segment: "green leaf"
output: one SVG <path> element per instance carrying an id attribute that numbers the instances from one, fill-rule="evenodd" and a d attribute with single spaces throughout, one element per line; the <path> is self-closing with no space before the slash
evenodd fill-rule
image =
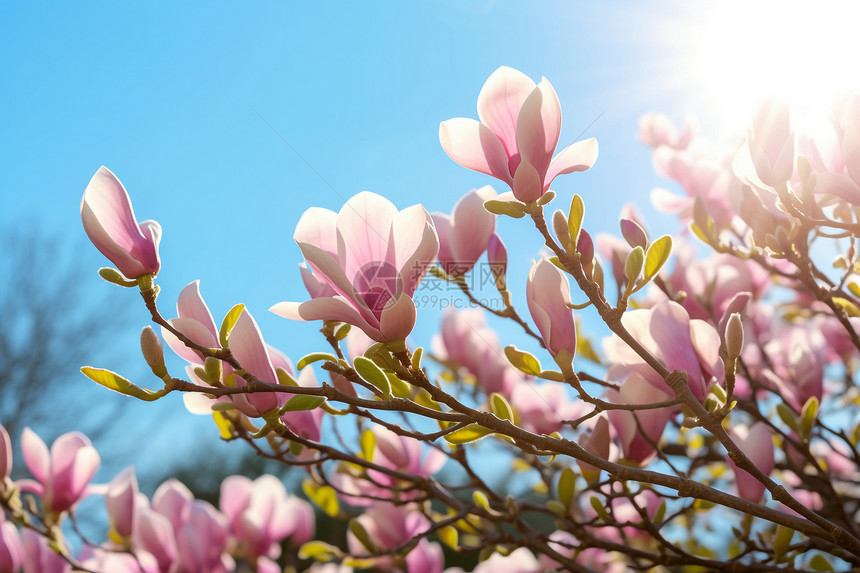
<path id="1" fill-rule="evenodd" d="M 590 500 L 590 504 L 597 514 L 603 521 L 607 523 L 611 523 L 611 519 L 599 498 L 595 496 L 591 496 Z"/>
<path id="2" fill-rule="evenodd" d="M 230 333 L 240 315 L 245 308 L 245 304 L 237 304 L 228 312 L 222 322 L 219 332 L 219 339 L 222 348 L 227 348 Z"/>
<path id="3" fill-rule="evenodd" d="M 276 373 L 278 384 L 285 386 L 298 386 L 298 382 L 285 370 L 282 368 L 276 368 Z"/>
<path id="4" fill-rule="evenodd" d="M 488 510 L 490 509 L 490 504 L 489 500 L 487 496 L 484 492 L 478 490 L 474 490 L 472 496 L 474 501 L 477 506 L 483 509 Z"/>
<path id="5" fill-rule="evenodd" d="M 375 435 L 372 430 L 366 429 L 361 435 L 359 442 L 360 442 L 362 457 L 369 462 L 373 461 L 374 454 L 376 446 L 376 440 Z"/>
<path id="6" fill-rule="evenodd" d="M 498 215 L 504 215 L 516 218 L 521 218 L 525 215 L 524 205 L 518 202 L 493 200 L 484 201 L 484 209 L 493 214 Z"/>
<path id="7" fill-rule="evenodd" d="M 349 523 L 349 530 L 368 552 L 373 553 L 377 553 L 379 550 L 370 537 L 363 525 L 357 519 L 351 519 Z"/>
<path id="8" fill-rule="evenodd" d="M 581 197 L 577 194 L 573 196 L 568 216 L 568 227 L 571 245 L 575 249 L 581 228 L 584 216 L 584 204 Z"/>
<path id="9" fill-rule="evenodd" d="M 224 416 L 222 412 L 215 411 L 213 414 L 213 418 L 219 430 L 221 439 L 226 440 L 232 439 L 233 435 L 233 425 L 231 421 Z"/>
<path id="10" fill-rule="evenodd" d="M 791 429 L 796 432 L 799 430 L 798 424 L 796 419 L 792 411 L 784 404 L 781 403 L 776 406 L 778 417 Z"/>
<path id="11" fill-rule="evenodd" d="M 411 398 L 412 392 L 412 386 L 398 377 L 394 372 L 384 371 L 391 386 L 391 392 L 394 396 L 402 398 Z"/>
<path id="12" fill-rule="evenodd" d="M 281 412 L 300 411 L 304 411 L 313 410 L 321 406 L 326 402 L 326 398 L 322 396 L 308 395 L 295 395 L 281 408 Z"/>
<path id="13" fill-rule="evenodd" d="M 661 504 L 658 508 L 652 521 L 658 528 L 662 523 L 665 517 L 666 509 L 666 504 L 665 500 L 661 500 Z"/>
<path id="14" fill-rule="evenodd" d="M 571 468 L 565 468 L 560 475 L 558 486 L 558 495 L 561 502 L 565 507 L 569 508 L 574 499 L 576 475 Z"/>
<path id="15" fill-rule="evenodd" d="M 305 480 L 302 485 L 303 491 L 307 497 L 317 505 L 323 512 L 332 517 L 336 517 L 339 513 L 339 502 L 335 491 L 331 486 L 323 485 L 318 487 L 310 480 Z"/>
<path id="16" fill-rule="evenodd" d="M 807 439 L 810 435 L 817 418 L 819 403 L 818 398 L 812 395 L 802 407 L 798 435 L 803 439 Z"/>
<path id="17" fill-rule="evenodd" d="M 166 394 L 167 390 L 163 389 L 156 392 L 151 391 L 137 386 L 121 376 L 109 370 L 89 367 L 82 367 L 81 372 L 86 376 L 95 382 L 109 389 L 124 395 L 134 397 L 146 401 L 155 401 Z"/>
<path id="18" fill-rule="evenodd" d="M 653 242 L 649 247 L 645 257 L 644 272 L 644 280 L 647 282 L 654 278 L 667 261 L 671 253 L 672 247 L 672 238 L 668 235 L 664 235 Z"/>
<path id="19" fill-rule="evenodd" d="M 510 345 L 505 348 L 505 354 L 509 361 L 513 365 L 522 372 L 527 374 L 536 376 L 541 374 L 542 370 L 540 363 L 536 357 L 529 353 L 518 349 L 514 345 Z"/>
<path id="20" fill-rule="evenodd" d="M 794 534 L 794 530 L 788 527 L 778 525 L 774 536 L 772 545 L 775 556 L 777 562 L 781 562 L 789 547 Z"/>
<path id="21" fill-rule="evenodd" d="M 809 566 L 817 571 L 826 572 L 834 571 L 833 567 L 827 560 L 827 559 L 820 554 L 815 554 L 810 561 Z"/>
<path id="22" fill-rule="evenodd" d="M 347 336 L 351 329 L 351 324 L 342 324 L 337 330 L 334 335 L 335 340 L 339 341 L 343 340 Z"/>
<path id="23" fill-rule="evenodd" d="M 495 392 L 490 395 L 489 400 L 490 409 L 492 413 L 502 420 L 506 420 L 514 423 L 515 418 L 513 409 L 508 401 L 500 394 Z"/>
<path id="24" fill-rule="evenodd" d="M 353 360 L 353 364 L 354 368 L 361 378 L 377 388 L 386 396 L 391 396 L 391 384 L 384 371 L 371 360 L 360 355 Z"/>
<path id="25" fill-rule="evenodd" d="M 117 270 L 111 267 L 103 267 L 99 269 L 98 273 L 100 277 L 108 282 L 124 287 L 131 287 L 138 286 L 138 280 L 129 280 Z"/>
<path id="26" fill-rule="evenodd" d="M 636 246 L 628 255 L 625 265 L 625 276 L 627 279 L 627 288 L 632 289 L 633 285 L 642 271 L 644 262 L 644 250 L 640 247 Z"/>
<path id="27" fill-rule="evenodd" d="M 538 199 L 537 204 L 540 206 L 544 206 L 551 202 L 555 198 L 556 194 L 553 190 L 548 190 Z"/>
<path id="28" fill-rule="evenodd" d="M 423 348 L 417 347 L 413 353 L 411 361 L 411 365 L 413 369 L 417 370 L 421 370 L 421 359 L 423 355 Z"/>
<path id="29" fill-rule="evenodd" d="M 319 541 L 311 541 L 302 545 L 297 555 L 302 559 L 313 559 L 320 562 L 328 562 L 342 557 L 343 553 L 335 546 Z"/>
<path id="30" fill-rule="evenodd" d="M 458 550 L 459 546 L 459 534 L 456 528 L 450 525 L 438 529 L 437 533 L 439 540 L 452 549 Z"/>
<path id="31" fill-rule="evenodd" d="M 475 441 L 486 436 L 493 431 L 478 424 L 471 424 L 467 426 L 444 436 L 445 440 L 452 444 L 463 444 Z"/>
<path id="32" fill-rule="evenodd" d="M 320 361 L 337 362 L 337 358 L 331 354 L 325 353 L 312 353 L 307 355 L 300 359 L 296 366 L 298 370 L 302 370 L 308 365 Z"/>

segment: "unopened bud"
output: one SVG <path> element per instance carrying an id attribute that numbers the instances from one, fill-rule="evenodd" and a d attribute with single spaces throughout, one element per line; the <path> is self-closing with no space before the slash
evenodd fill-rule
<path id="1" fill-rule="evenodd" d="M 495 232 L 490 237 L 487 250 L 487 257 L 496 285 L 498 291 L 502 293 L 506 292 L 506 274 L 508 259 L 507 251 L 505 246 L 500 237 Z"/>
<path id="2" fill-rule="evenodd" d="M 726 326 L 725 337 L 727 357 L 731 360 L 737 360 L 742 351 L 744 343 L 744 333 L 742 321 L 739 313 L 733 313 L 727 322 Z"/>
<path id="3" fill-rule="evenodd" d="M 158 377 L 163 379 L 168 377 L 168 372 L 164 363 L 163 347 L 159 337 L 150 326 L 145 326 L 141 333 L 140 343 L 143 356 L 153 373 Z"/>
<path id="4" fill-rule="evenodd" d="M 11 473 L 13 460 L 12 457 L 12 447 L 10 438 L 4 427 L 0 423 L 0 490 L 3 490 L 3 483 L 7 477 L 9 477 Z"/>

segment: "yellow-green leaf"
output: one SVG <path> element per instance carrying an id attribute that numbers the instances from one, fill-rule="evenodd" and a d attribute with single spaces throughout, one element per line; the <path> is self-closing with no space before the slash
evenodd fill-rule
<path id="1" fill-rule="evenodd" d="M 360 445 L 363 458 L 371 463 L 373 460 L 376 444 L 375 434 L 370 429 L 366 429 L 361 435 L 360 440 Z"/>
<path id="2" fill-rule="evenodd" d="M 493 431 L 478 424 L 471 424 L 467 426 L 444 436 L 445 440 L 452 444 L 463 444 L 475 441 L 486 436 Z"/>
<path id="3" fill-rule="evenodd" d="M 134 397 L 146 401 L 154 401 L 166 394 L 166 390 L 161 390 L 154 392 L 137 386 L 121 376 L 109 370 L 89 367 L 82 367 L 81 372 L 86 376 L 95 382 L 109 389 L 124 395 Z"/>
<path id="4" fill-rule="evenodd" d="M 334 517 L 339 514 L 339 502 L 335 491 L 332 487 L 325 485 L 317 486 L 310 480 L 305 480 L 302 485 L 303 493 L 312 501 L 324 512 L 330 516 Z"/>
<path id="5" fill-rule="evenodd" d="M 373 553 L 378 552 L 378 548 L 373 542 L 363 525 L 357 519 L 352 519 L 349 523 L 349 530 L 368 552 Z"/>
<path id="6" fill-rule="evenodd" d="M 558 486 L 558 492 L 559 500 L 565 507 L 570 508 L 575 492 L 575 486 L 576 476 L 571 468 L 565 468 L 560 475 Z"/>
<path id="7" fill-rule="evenodd" d="M 625 265 L 625 276 L 627 279 L 627 288 L 630 290 L 642 271 L 644 262 L 644 250 L 640 247 L 636 246 L 628 255 Z"/>
<path id="8" fill-rule="evenodd" d="M 423 353 L 423 348 L 417 347 L 413 353 L 411 361 L 412 368 L 416 370 L 420 370 L 421 366 L 421 360 Z"/>
<path id="9" fill-rule="evenodd" d="M 794 530 L 788 527 L 778 525 L 774 536 L 772 545 L 775 556 L 777 562 L 781 562 L 789 547 L 794 534 Z"/>
<path id="10" fill-rule="evenodd" d="M 581 228 L 584 216 L 584 204 L 580 196 L 578 194 L 573 196 L 568 217 L 568 227 L 570 239 L 570 243 L 575 249 Z"/>
<path id="11" fill-rule="evenodd" d="M 511 364 L 524 373 L 536 376 L 543 372 L 540 363 L 536 357 L 529 353 L 518 349 L 512 345 L 505 347 L 505 353 Z"/>
<path id="12" fill-rule="evenodd" d="M 521 203 L 509 201 L 489 200 L 484 202 L 484 209 L 493 214 L 498 215 L 506 215 L 515 218 L 521 218 L 525 215 L 524 207 Z"/>
<path id="13" fill-rule="evenodd" d="M 351 324 L 342 324 L 337 330 L 334 335 L 335 340 L 339 341 L 343 340 L 347 336 L 351 329 Z"/>
<path id="14" fill-rule="evenodd" d="M 320 562 L 326 562 L 343 557 L 343 554 L 339 548 L 321 541 L 311 541 L 302 545 L 297 555 L 302 559 L 313 559 Z"/>
<path id="15" fill-rule="evenodd" d="M 483 509 L 488 510 L 490 509 L 490 504 L 489 500 L 487 496 L 483 491 L 475 490 L 472 496 L 474 501 L 477 506 Z"/>
<path id="16" fill-rule="evenodd" d="M 222 322 L 219 332 L 219 338 L 222 348 L 227 348 L 230 333 L 241 313 L 245 308 L 244 304 L 237 304 L 228 312 Z"/>
<path id="17" fill-rule="evenodd" d="M 391 396 L 391 384 L 384 371 L 371 360 L 362 356 L 358 356 L 353 361 L 353 366 L 358 375 L 363 379 L 380 390 L 386 396 Z"/>
<path id="18" fill-rule="evenodd" d="M 817 571 L 826 572 L 834 571 L 833 567 L 827 560 L 827 559 L 820 554 L 815 554 L 812 558 L 809 563 L 810 567 Z"/>
<path id="19" fill-rule="evenodd" d="M 664 235 L 656 240 L 650 245 L 646 254 L 644 268 L 644 280 L 647 282 L 657 275 L 657 274 L 667 261 L 671 253 L 672 245 L 672 238 L 668 235 Z"/>
<path id="20" fill-rule="evenodd" d="M 296 395 L 289 399 L 287 403 L 281 408 L 281 412 L 300 411 L 306 411 L 316 409 L 326 402 L 326 398 L 322 396 L 310 395 Z"/>
<path id="21" fill-rule="evenodd" d="M 515 421 L 515 417 L 513 409 L 508 401 L 500 393 L 492 393 L 490 396 L 489 401 L 491 412 L 501 419 L 510 421 L 513 423 Z"/>
<path id="22" fill-rule="evenodd" d="M 459 534 L 456 528 L 450 525 L 441 528 L 436 532 L 440 540 L 446 545 L 452 549 L 457 550 L 459 547 Z"/>
<path id="23" fill-rule="evenodd" d="M 308 365 L 317 362 L 321 361 L 325 361 L 337 363 L 337 358 L 331 354 L 325 353 L 312 353 L 301 358 L 297 364 L 297 369 L 300 370 L 304 369 Z"/>
<path id="24" fill-rule="evenodd" d="M 221 439 L 226 440 L 232 439 L 233 435 L 233 424 L 221 411 L 215 411 L 213 414 L 213 418 L 219 430 Z"/>

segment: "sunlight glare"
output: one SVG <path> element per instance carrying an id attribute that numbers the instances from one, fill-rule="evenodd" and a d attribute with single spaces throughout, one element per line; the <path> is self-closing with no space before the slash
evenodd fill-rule
<path id="1" fill-rule="evenodd" d="M 844 91 L 860 89 L 860 34 L 856 31 L 860 17 L 860 2 L 853 1 L 821 0 L 814 2 L 794 0 L 721 0 L 701 4 L 700 20 L 685 30 L 693 50 L 689 55 L 688 71 L 723 118 L 746 121 L 751 115 L 757 103 L 766 97 L 778 97 L 787 100 L 795 114 L 804 114 L 822 110 Z"/>

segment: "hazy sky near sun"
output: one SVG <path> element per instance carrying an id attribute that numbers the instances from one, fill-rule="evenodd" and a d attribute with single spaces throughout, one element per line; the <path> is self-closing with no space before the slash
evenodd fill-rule
<path id="1" fill-rule="evenodd" d="M 291 236 L 302 211 L 313 205 L 338 210 L 345 199 L 364 189 L 382 194 L 402 208 L 421 201 L 430 211 L 448 211 L 467 190 L 497 181 L 459 167 L 446 156 L 438 141 L 439 122 L 456 116 L 476 117 L 476 99 L 484 80 L 501 65 L 516 67 L 537 81 L 547 76 L 559 95 L 564 116 L 560 147 L 592 135 L 600 141 L 600 156 L 593 170 L 557 179 L 558 207 L 566 208 L 574 191 L 585 198 L 589 231 L 616 231 L 618 211 L 631 200 L 664 232 L 675 230 L 648 205 L 648 192 L 662 181 L 652 172 L 649 151 L 637 141 L 637 119 L 647 111 L 663 111 L 680 122 L 688 111 L 699 112 L 704 130 L 723 122 L 699 106 L 708 99 L 685 73 L 684 47 L 674 33 L 696 34 L 680 2 L 581 2 L 442 1 L 438 2 L 31 2 L 8 0 L 0 4 L 0 114 L 0 187 L 3 197 L 0 225 L 35 225 L 71 241 L 84 237 L 78 210 L 82 192 L 100 164 L 111 168 L 128 188 L 138 219 L 157 219 L 162 225 L 161 309 L 172 317 L 176 295 L 190 280 L 201 279 L 201 290 L 218 320 L 236 302 L 247 303 L 269 341 L 295 358 L 319 348 L 314 326 L 289 323 L 266 312 L 277 301 L 307 299 L 296 268 L 302 257 Z M 511 288 L 521 302 L 526 273 L 541 244 L 524 221 L 504 221 L 499 228 L 511 254 Z M 89 269 L 93 297 L 111 287 L 95 275 L 106 262 L 92 246 L 80 240 L 79 264 Z M 139 369 L 136 329 L 117 342 L 128 346 L 128 362 Z M 415 342 L 426 346 L 439 315 L 420 321 Z M 168 407 L 185 416 L 180 399 Z M 141 301 L 129 290 L 129 305 Z M 106 367 L 131 368 L 119 361 Z"/>

